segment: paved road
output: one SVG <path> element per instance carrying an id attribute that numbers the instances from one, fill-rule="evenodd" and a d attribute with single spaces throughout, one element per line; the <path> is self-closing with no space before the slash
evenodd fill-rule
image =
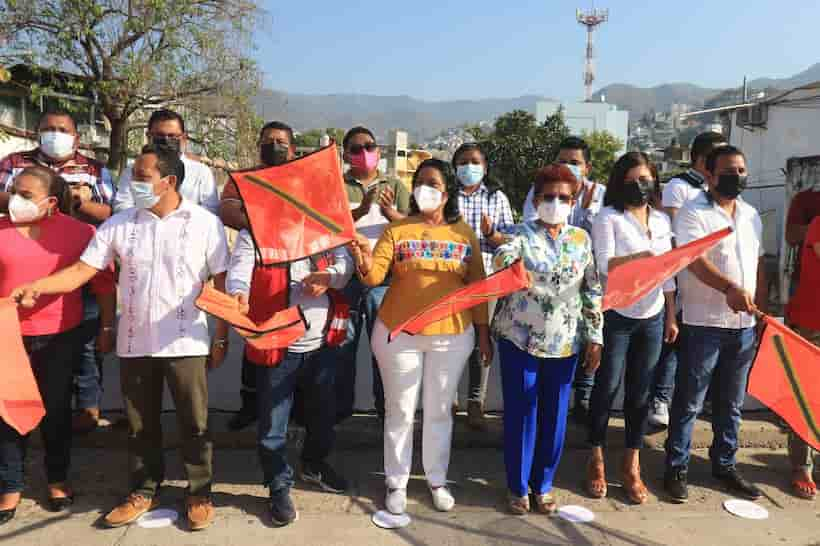
<path id="1" fill-rule="evenodd" d="M 215 455 L 217 520 L 209 530 L 192 535 L 182 526 L 155 530 L 134 527 L 110 531 L 95 527 L 103 511 L 115 504 L 124 490 L 125 451 L 77 448 L 72 476 L 79 497 L 72 513 L 57 516 L 43 511 L 38 502 L 44 488 L 38 450 L 32 451 L 29 490 L 14 522 L 0 529 L 0 543 L 17 546 L 50 545 L 170 545 L 177 546 L 192 545 L 388 545 L 434 546 L 457 545 L 617 545 L 652 546 L 662 544 L 712 545 L 820 545 L 820 503 L 796 500 L 787 493 L 787 462 L 783 449 L 742 449 L 738 468 L 762 486 L 768 497 L 759 503 L 771 512 L 767 521 L 742 520 L 725 512 L 720 505 L 728 496 L 711 481 L 705 450 L 696 450 L 691 470 L 692 500 L 685 506 L 672 505 L 654 496 L 646 506 L 628 506 L 618 484 L 617 472 L 611 472 L 610 498 L 595 501 L 584 497 L 581 488 L 586 451 L 578 448 L 566 451 L 556 486 L 560 504 L 579 504 L 595 511 L 596 519 L 592 524 L 573 524 L 535 514 L 520 518 L 504 513 L 505 490 L 501 452 L 490 447 L 454 450 L 450 472 L 457 504 L 453 513 L 439 514 L 431 506 L 418 463 L 409 489 L 411 526 L 399 531 L 383 531 L 370 524 L 369 515 L 382 506 L 381 452 L 374 449 L 347 450 L 334 455 L 334 462 L 352 480 L 350 495 L 327 495 L 299 485 L 293 494 L 301 515 L 298 523 L 280 530 L 268 526 L 255 451 L 240 449 L 218 449 Z M 174 450 L 168 451 L 169 482 L 162 495 L 163 506 L 179 509 L 184 497 L 181 466 Z M 644 452 L 644 473 L 652 494 L 661 494 L 662 451 L 650 448 Z M 613 453 L 610 468 L 617 469 L 617 454 Z"/>

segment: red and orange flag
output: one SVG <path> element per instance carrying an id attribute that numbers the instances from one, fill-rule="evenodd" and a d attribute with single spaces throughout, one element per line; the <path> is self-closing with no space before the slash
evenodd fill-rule
<path id="1" fill-rule="evenodd" d="M 771 317 L 763 317 L 766 324 L 758 352 L 751 371 L 748 389 L 749 393 L 755 397 L 786 421 L 795 433 L 816 450 L 820 450 L 820 383 L 817 379 L 820 374 L 820 349 Z"/>
<path id="2" fill-rule="evenodd" d="M 221 292 L 206 284 L 203 288 L 195 303 L 198 308 L 212 315 L 229 323 L 245 339 L 247 343 L 261 350 L 283 349 L 304 336 L 306 329 L 304 318 L 298 307 L 291 307 L 276 313 L 267 320 L 259 324 L 253 322 L 245 315 L 239 312 L 235 299 L 225 293 Z"/>
<path id="3" fill-rule="evenodd" d="M 0 418 L 22 435 L 27 434 L 36 427 L 45 415 L 45 408 L 31 366 L 30 361 L 23 345 L 16 303 L 8 298 L 1 298 L 0 303 L 0 344 L 4 352 L 0 385 Z"/>
<path id="4" fill-rule="evenodd" d="M 604 311 L 611 309 L 622 309 L 632 305 L 702 256 L 722 239 L 732 232 L 731 228 L 726 228 L 660 255 L 632 260 L 621 265 L 609 271 L 602 307 Z"/>
<path id="5" fill-rule="evenodd" d="M 237 171 L 229 173 L 237 187 L 249 220 L 250 231 L 260 255 L 261 263 L 265 265 L 296 261 L 349 243 L 354 237 L 355 230 L 345 189 L 340 161 L 335 143 L 325 148 L 282 165 L 253 170 Z"/>
<path id="6" fill-rule="evenodd" d="M 412 335 L 416 335 L 429 325 L 437 321 L 459 312 L 489 301 L 500 298 L 529 286 L 529 277 L 521 259 L 480 281 L 473 282 L 433 303 L 395 328 L 389 335 L 389 342 L 402 332 Z"/>

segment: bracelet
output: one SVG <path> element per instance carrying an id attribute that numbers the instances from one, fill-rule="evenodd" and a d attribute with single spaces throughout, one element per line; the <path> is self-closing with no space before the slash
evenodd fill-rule
<path id="1" fill-rule="evenodd" d="M 227 338 L 224 338 L 220 339 L 214 339 L 212 343 L 217 346 L 222 347 L 227 346 L 228 342 Z"/>
<path id="2" fill-rule="evenodd" d="M 110 326 L 105 326 L 100 329 L 104 332 L 109 332 L 114 331 L 114 327 Z"/>

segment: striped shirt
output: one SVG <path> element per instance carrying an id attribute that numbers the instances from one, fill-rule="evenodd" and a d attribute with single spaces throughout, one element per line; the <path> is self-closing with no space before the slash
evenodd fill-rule
<path id="1" fill-rule="evenodd" d="M 114 188 L 110 171 L 100 162 L 77 152 L 71 159 L 59 165 L 54 165 L 48 162 L 46 157 L 37 149 L 13 153 L 0 160 L 0 188 L 4 191 L 10 191 L 15 178 L 23 169 L 33 166 L 41 166 L 51 169 L 62 177 L 71 185 L 86 185 L 91 189 L 93 202 L 110 205 L 114 197 Z"/>
<path id="2" fill-rule="evenodd" d="M 514 222 L 511 206 L 506 195 L 500 190 L 490 193 L 485 184 L 481 183 L 480 187 L 469 195 L 460 190 L 458 196 L 458 201 L 460 213 L 464 221 L 471 226 L 478 237 L 486 272 L 491 272 L 491 268 L 494 249 L 481 231 L 481 223 L 483 215 L 487 215 L 492 221 L 495 230 L 503 232 L 510 229 Z"/>

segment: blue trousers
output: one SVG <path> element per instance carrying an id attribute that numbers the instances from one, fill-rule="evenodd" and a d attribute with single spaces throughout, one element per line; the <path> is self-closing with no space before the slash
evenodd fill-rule
<path id="1" fill-rule="evenodd" d="M 96 339 L 99 329 L 100 322 L 99 307 L 95 298 L 87 285 L 83 290 L 84 315 L 83 321 L 77 331 L 79 347 L 74 357 L 73 365 L 74 387 L 76 402 L 76 407 L 80 409 L 99 408 L 101 403 L 102 395 L 102 359 L 96 350 Z"/>
<path id="2" fill-rule="evenodd" d="M 664 342 L 655 375 L 653 393 L 653 398 L 668 405 L 671 404 L 675 381 L 678 360 L 677 355 L 679 339 L 674 342 L 670 344 Z M 682 315 L 679 313 L 677 317 L 678 324 L 682 326 Z"/>
<path id="3" fill-rule="evenodd" d="M 689 464 L 692 430 L 696 419 L 701 410 L 709 387 L 712 382 L 712 414 L 713 442 L 709 452 L 713 470 L 719 472 L 734 465 L 738 442 L 738 434 L 748 377 L 756 351 L 756 336 L 754 328 L 729 329 L 683 325 L 681 331 L 681 340 L 675 390 L 673 399 L 666 450 L 666 467 L 685 467 Z"/>
<path id="4" fill-rule="evenodd" d="M 335 441 L 336 402 L 335 383 L 336 368 L 339 364 L 337 350 L 328 346 L 308 353 L 288 353 L 278 365 L 273 367 L 256 366 L 258 417 L 257 427 L 258 451 L 264 477 L 264 483 L 272 493 L 293 487 L 293 468 L 288 464 L 286 451 L 288 422 L 293 404 L 294 389 L 300 389 L 303 401 L 306 433 L 301 459 L 306 462 L 321 462 L 329 455 Z"/>
<path id="5" fill-rule="evenodd" d="M 577 356 L 550 359 L 534 357 L 507 340 L 502 338 L 498 342 L 504 401 L 504 451 L 508 488 L 513 495 L 522 497 L 527 495 L 530 488 L 534 494 L 544 494 L 551 490 L 556 469 L 560 461 L 565 438 L 566 424 L 572 382 L 577 361 Z"/>
<path id="6" fill-rule="evenodd" d="M 626 447 L 632 449 L 642 448 L 650 408 L 651 392 L 655 371 L 661 350 L 664 326 L 662 313 L 646 319 L 632 319 L 611 310 L 604 313 L 604 342 L 601 363 L 597 372 L 590 405 L 590 443 L 597 447 L 605 446 L 610 412 L 621 383 L 625 385 L 624 402 Z"/>

